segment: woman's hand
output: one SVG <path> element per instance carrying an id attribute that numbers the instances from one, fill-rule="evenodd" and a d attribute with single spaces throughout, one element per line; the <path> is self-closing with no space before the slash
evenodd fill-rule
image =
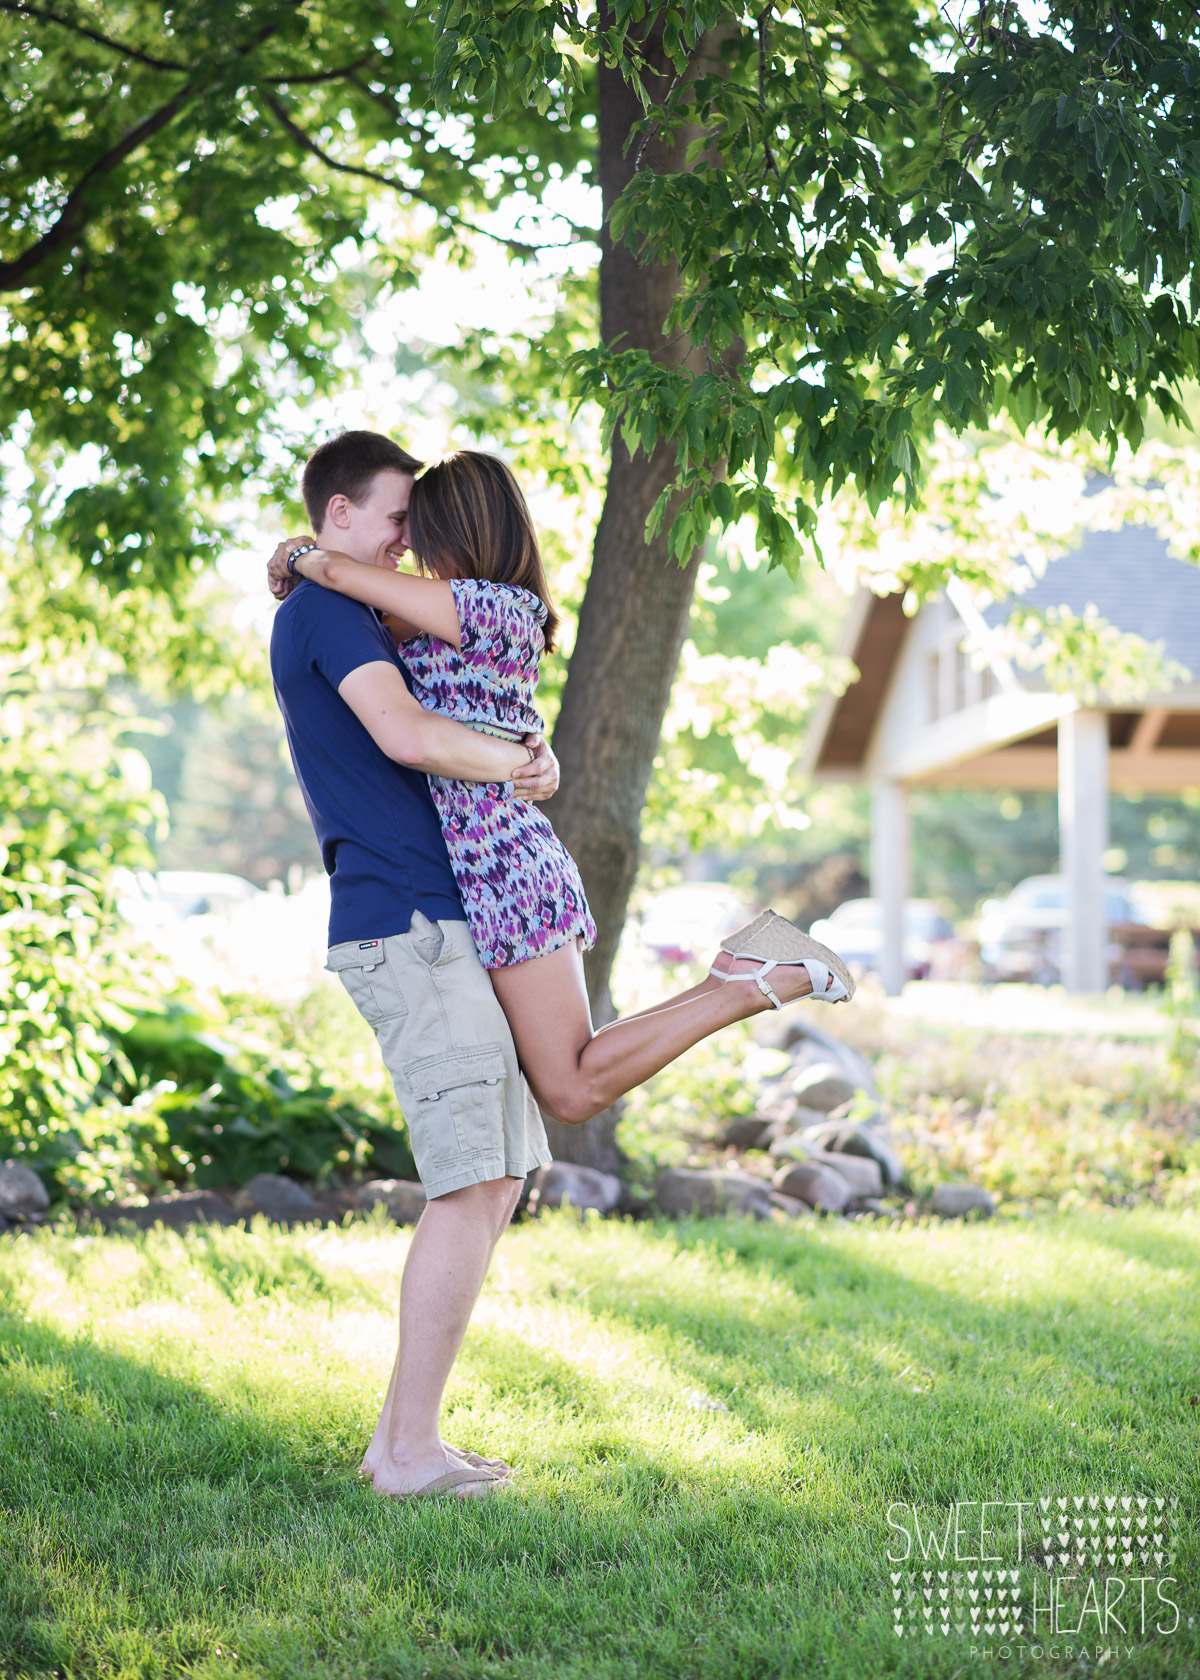
<path id="1" fill-rule="evenodd" d="M 533 753 L 533 757 L 514 771 L 511 778 L 515 797 L 538 802 L 548 800 L 556 792 L 559 782 L 559 767 L 557 759 L 544 739 L 538 735 L 530 735 L 525 738 L 525 744 Z"/>
<path id="2" fill-rule="evenodd" d="M 282 600 L 291 592 L 300 576 L 319 581 L 332 556 L 328 551 L 316 548 L 298 556 L 293 570 L 289 570 L 288 561 L 294 551 L 312 544 L 315 539 L 310 536 L 288 538 L 278 545 L 268 564 L 268 585 L 273 595 Z"/>
<path id="3" fill-rule="evenodd" d="M 310 535 L 285 539 L 279 544 L 268 562 L 267 573 L 268 588 L 277 599 L 285 599 L 296 585 L 298 578 L 288 571 L 287 561 L 292 550 L 314 540 Z"/>

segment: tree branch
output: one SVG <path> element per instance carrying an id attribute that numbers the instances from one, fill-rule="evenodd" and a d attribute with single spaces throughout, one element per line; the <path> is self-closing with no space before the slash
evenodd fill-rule
<path id="1" fill-rule="evenodd" d="M 187 64 L 157 58 L 129 45 L 117 41 L 83 24 L 40 7 L 22 3 L 22 0 L 0 0 L 0 11 L 53 24 L 84 37 L 121 55 L 156 69 L 175 72 L 189 73 L 194 67 Z"/>
<path id="2" fill-rule="evenodd" d="M 267 93 L 263 99 L 281 125 L 297 144 L 335 172 L 370 181 L 412 198 L 450 216 L 454 226 L 493 240 L 516 254 L 535 255 L 542 250 L 568 248 L 577 242 L 573 239 L 555 244 L 533 244 L 493 232 L 463 217 L 441 209 L 428 195 L 396 178 L 366 167 L 344 163 L 334 158 L 313 140 L 294 120 L 275 97 Z"/>
<path id="3" fill-rule="evenodd" d="M 126 43 L 116 40 L 72 19 L 20 0 L 0 0 L 0 11 L 52 24 L 82 36 L 126 58 L 155 69 L 171 72 L 190 73 L 195 67 L 190 64 L 158 58 Z M 262 80 L 273 85 L 316 84 L 345 78 L 376 56 L 373 49 L 346 65 L 325 71 L 266 76 Z M 252 46 L 260 44 L 256 39 Z"/>
<path id="4" fill-rule="evenodd" d="M 18 289 L 24 282 L 26 276 L 63 245 L 86 219 L 84 212 L 88 186 L 95 180 L 109 174 L 145 141 L 167 126 L 179 112 L 203 87 L 203 81 L 193 80 L 156 111 L 125 133 L 121 140 L 86 171 L 69 194 L 52 226 L 18 257 L 0 264 L 0 292 Z M 275 33 L 279 25 L 273 22 L 263 25 L 252 40 L 238 47 L 235 56 L 242 59 Z M 12 0 L 0 0 L 0 4 L 12 10 Z M 293 6 L 303 4 L 303 0 L 289 0 Z"/>
<path id="5" fill-rule="evenodd" d="M 117 144 L 86 171 L 69 194 L 52 226 L 21 255 L 9 262 L 0 262 L 0 291 L 15 290 L 22 285 L 27 274 L 67 241 L 81 221 L 88 187 L 95 180 L 110 173 L 146 140 L 167 126 L 184 106 L 199 90 L 200 84 L 193 82 L 184 87 L 165 104 L 125 134 Z"/>

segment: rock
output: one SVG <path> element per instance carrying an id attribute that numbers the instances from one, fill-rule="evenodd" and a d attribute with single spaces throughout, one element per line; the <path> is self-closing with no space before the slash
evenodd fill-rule
<path id="1" fill-rule="evenodd" d="M 773 1190 L 770 1198 L 772 1207 L 783 1213 L 790 1219 L 795 1219 L 811 1217 L 814 1210 L 805 1201 L 777 1190 Z"/>
<path id="2" fill-rule="evenodd" d="M 655 1202 L 659 1211 L 673 1217 L 689 1215 L 711 1216 L 732 1213 L 746 1213 L 757 1219 L 768 1219 L 771 1209 L 771 1186 L 769 1182 L 746 1173 L 715 1170 L 697 1171 L 669 1167 L 659 1174 L 655 1191 Z"/>
<path id="3" fill-rule="evenodd" d="M 791 1082 L 791 1090 L 802 1106 L 826 1114 L 851 1099 L 859 1088 L 841 1069 L 830 1062 L 821 1062 L 802 1070 Z"/>
<path id="4" fill-rule="evenodd" d="M 860 1197 L 855 1199 L 851 1205 L 854 1211 L 885 1217 L 889 1211 L 886 1203 L 876 1197 Z"/>
<path id="5" fill-rule="evenodd" d="M 740 1150 L 756 1147 L 763 1134 L 768 1130 L 771 1123 L 767 1116 L 759 1114 L 736 1118 L 726 1127 L 722 1140 L 724 1147 Z"/>
<path id="6" fill-rule="evenodd" d="M 807 1133 L 814 1125 L 827 1124 L 826 1117 L 817 1110 L 804 1107 L 797 1104 L 792 1110 L 790 1119 L 773 1122 L 764 1141 L 772 1154 L 786 1154 L 790 1151 L 782 1147 L 803 1133 Z"/>
<path id="7" fill-rule="evenodd" d="M 411 1225 L 418 1221 L 427 1203 L 427 1196 L 423 1185 L 418 1182 L 392 1179 L 378 1179 L 365 1182 L 359 1189 L 355 1197 L 358 1207 L 367 1208 L 382 1203 L 397 1225 Z"/>
<path id="8" fill-rule="evenodd" d="M 940 1183 L 934 1187 L 931 1204 L 933 1212 L 943 1217 L 961 1217 L 978 1210 L 983 1216 L 990 1216 L 994 1210 L 994 1202 L 990 1192 L 980 1187 L 967 1184 Z"/>
<path id="9" fill-rule="evenodd" d="M 840 1174 L 849 1186 L 852 1197 L 857 1198 L 865 1196 L 879 1197 L 883 1189 L 882 1173 L 877 1163 L 872 1159 L 847 1154 L 813 1150 L 809 1159 Z"/>
<path id="10" fill-rule="evenodd" d="M 582 1212 L 587 1209 L 594 1209 L 604 1216 L 617 1208 L 622 1196 L 622 1185 L 619 1177 L 585 1166 L 555 1161 L 538 1169 L 534 1176 L 534 1185 L 529 1204 L 531 1212 L 568 1205 Z"/>
<path id="11" fill-rule="evenodd" d="M 866 1123 L 860 1125 L 832 1124 L 828 1121 L 822 1125 L 807 1128 L 800 1136 L 799 1141 L 809 1148 L 821 1149 L 832 1153 L 863 1157 L 872 1160 L 879 1166 L 885 1186 L 894 1187 L 902 1183 L 904 1175 L 903 1163 L 880 1129 Z"/>
<path id="12" fill-rule="evenodd" d="M 178 1230 L 199 1224 L 229 1225 L 236 1222 L 237 1215 L 225 1200 L 213 1192 L 198 1190 L 176 1193 L 152 1199 L 143 1204 L 105 1204 L 91 1207 L 89 1211 L 106 1230 L 123 1223 L 130 1223 L 143 1231 L 161 1223 L 167 1229 Z"/>
<path id="13" fill-rule="evenodd" d="M 9 1221 L 0 1213 L 0 1234 L 2 1234 L 9 1229 Z"/>
<path id="14" fill-rule="evenodd" d="M 11 1160 L 0 1164 L 0 1214 L 11 1220 L 43 1212 L 49 1207 L 49 1197 L 40 1177 L 30 1168 Z"/>
<path id="15" fill-rule="evenodd" d="M 812 1207 L 831 1212 L 841 1212 L 851 1200 L 850 1186 L 842 1175 L 816 1161 L 805 1161 L 780 1168 L 774 1179 L 774 1188 L 786 1195 L 797 1197 Z"/>
<path id="16" fill-rule="evenodd" d="M 890 1114 L 886 1107 L 861 1089 L 853 1098 L 829 1113 L 828 1120 L 856 1127 L 887 1129 L 890 1123 Z"/>
<path id="17" fill-rule="evenodd" d="M 878 1099 L 879 1093 L 872 1066 L 868 1060 L 834 1034 L 805 1019 L 792 1021 L 782 1040 L 782 1046 L 786 1051 L 801 1046 L 794 1060 L 802 1066 L 818 1058 L 834 1064 L 852 1080 L 857 1088 Z"/>
<path id="18" fill-rule="evenodd" d="M 285 1176 L 265 1173 L 254 1177 L 242 1188 L 235 1201 L 236 1208 L 243 1214 L 262 1214 L 273 1221 L 284 1223 L 313 1219 L 319 1216 L 320 1210 L 312 1196 L 301 1186 Z"/>

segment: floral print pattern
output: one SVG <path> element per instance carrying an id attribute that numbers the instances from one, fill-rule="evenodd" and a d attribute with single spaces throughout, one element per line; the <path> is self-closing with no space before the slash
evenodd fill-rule
<path id="1" fill-rule="evenodd" d="M 429 781 L 468 922 L 484 967 L 507 967 L 547 953 L 582 936 L 585 950 L 595 943 L 596 932 L 576 866 L 537 805 L 512 797 L 512 784 L 477 784 L 431 776 Z M 461 628 L 461 651 L 425 633 L 400 643 L 398 651 L 413 679 L 414 694 L 423 708 L 484 731 L 519 737 L 543 731 L 543 721 L 533 705 L 544 642 L 545 604 L 524 588 L 477 579 L 452 579 L 451 584 Z"/>

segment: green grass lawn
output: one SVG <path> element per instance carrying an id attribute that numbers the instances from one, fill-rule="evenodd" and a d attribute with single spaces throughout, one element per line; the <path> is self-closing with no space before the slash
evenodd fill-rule
<path id="1" fill-rule="evenodd" d="M 1182 1676 L 1200 1673 L 1199 1547 L 1195 1530 L 1200 1376 L 1200 1217 L 1139 1209 L 965 1225 L 860 1223 L 636 1225 L 553 1216 L 505 1236 L 449 1391 L 447 1438 L 514 1459 L 523 1469 L 514 1494 L 474 1503 L 383 1501 L 353 1476 L 391 1367 L 398 1278 L 409 1237 L 378 1224 L 289 1234 L 264 1228 L 109 1238 L 50 1232 L 0 1242 L 0 1676 L 16 1676 L 511 1677 L 742 1677 L 1113 1673 Z M 1176 1500 L 1177 1561 L 1148 1571 L 1174 1577 L 1175 1613 L 1149 1601 L 1146 1630 L 1106 1631 L 1085 1616 L 1081 1634 L 1012 1638 L 894 1632 L 895 1579 L 920 1628 L 922 1569 L 930 1569 L 936 1618 L 939 1558 L 898 1560 L 913 1514 L 944 1533 L 952 1502 L 1026 1500 L 1023 1536 L 1040 1535 L 1039 1498 L 1102 1517 L 1120 1495 Z M 963 1617 L 981 1529 L 977 1506 L 961 1520 L 960 1563 L 942 1562 Z M 999 1557 L 1015 1542 L 1011 1509 L 991 1512 Z M 1024 1560 L 1020 1591 L 1049 1591 L 1046 1569 Z"/>

